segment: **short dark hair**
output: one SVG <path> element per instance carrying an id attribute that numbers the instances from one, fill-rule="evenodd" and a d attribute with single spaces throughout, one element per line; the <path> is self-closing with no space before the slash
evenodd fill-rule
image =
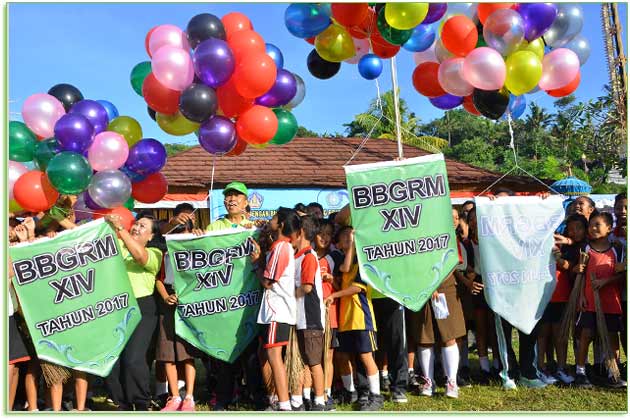
<path id="1" fill-rule="evenodd" d="M 281 233 L 285 236 L 289 236 L 295 232 L 299 232 L 302 227 L 302 222 L 296 211 L 290 209 L 285 215 L 282 222 L 280 222 L 280 217 L 278 223 L 282 223 Z"/>
<path id="2" fill-rule="evenodd" d="M 312 242 L 315 238 L 315 237 L 319 232 L 320 228 L 320 224 L 319 219 L 312 215 L 301 216 L 302 231 L 304 235 L 307 240 Z"/>
<path id="3" fill-rule="evenodd" d="M 472 204 L 474 209 L 475 205 L 475 204 L 474 200 L 469 200 L 465 201 L 462 205 L 462 208 L 467 205 L 470 204 Z"/>
<path id="4" fill-rule="evenodd" d="M 577 222 L 582 224 L 585 230 L 588 230 L 588 220 L 582 215 L 575 213 L 566 218 L 565 223 L 567 227 L 570 223 Z"/>
<path id="5" fill-rule="evenodd" d="M 352 230 L 353 228 L 353 227 L 349 225 L 344 225 L 346 226 L 341 226 L 335 235 L 334 239 L 334 243 L 338 243 L 340 238 L 341 234 L 348 230 Z"/>
<path id="6" fill-rule="evenodd" d="M 251 213 L 251 206 L 248 204 L 245 209 L 245 211 L 249 213 L 250 211 Z"/>
<path id="7" fill-rule="evenodd" d="M 613 226 L 614 220 L 612 215 L 608 212 L 601 211 L 603 212 L 598 212 L 596 215 L 595 213 L 591 214 L 590 221 L 599 218 L 603 219 L 606 224 L 611 227 Z"/>
<path id="8" fill-rule="evenodd" d="M 584 196 L 577 197 L 575 201 L 577 202 L 578 199 L 583 198 L 587 200 L 592 208 L 595 209 L 596 207 L 596 205 L 593 199 L 592 199 L 588 196 L 584 195 Z"/>
<path id="9" fill-rule="evenodd" d="M 159 221 L 152 214 L 140 213 L 136 219 L 137 220 L 144 218 L 151 220 L 151 231 L 153 236 L 151 240 L 147 243 L 146 248 L 156 248 L 165 253 L 167 249 L 165 240 L 160 230 Z"/>
<path id="10" fill-rule="evenodd" d="M 191 212 L 191 213 L 195 211 L 195 207 L 192 204 L 188 203 L 180 203 L 174 208 L 173 212 L 173 216 L 175 217 L 184 212 L 187 211 Z"/>
<path id="11" fill-rule="evenodd" d="M 515 192 L 510 189 L 504 187 L 500 187 L 496 189 L 493 194 L 496 196 L 497 195 L 501 193 L 506 193 L 510 196 L 515 196 Z"/>
<path id="12" fill-rule="evenodd" d="M 298 212 L 305 213 L 307 212 L 306 206 L 302 203 L 296 203 L 293 209 L 294 210 Z"/>
<path id="13" fill-rule="evenodd" d="M 323 215 L 324 210 L 322 205 L 320 203 L 316 202 L 311 202 L 306 206 L 308 211 L 309 208 L 318 208 L 322 213 Z"/>
<path id="14" fill-rule="evenodd" d="M 627 193 L 625 192 L 624 192 L 617 194 L 615 197 L 614 204 L 616 205 L 619 201 L 627 199 Z"/>

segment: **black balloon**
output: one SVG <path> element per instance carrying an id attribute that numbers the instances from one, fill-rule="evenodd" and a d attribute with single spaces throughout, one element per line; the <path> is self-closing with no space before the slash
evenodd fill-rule
<path id="1" fill-rule="evenodd" d="M 339 70 L 341 66 L 341 63 L 335 62 L 330 62 L 323 59 L 314 48 L 308 56 L 307 61 L 307 66 L 310 73 L 315 77 L 321 79 L 328 79 L 334 76 Z"/>
<path id="2" fill-rule="evenodd" d="M 84 99 L 82 93 L 74 86 L 69 84 L 61 83 L 63 84 L 58 84 L 49 89 L 48 94 L 54 97 L 60 101 L 63 105 L 66 112 L 68 112 L 72 105 Z"/>
<path id="3" fill-rule="evenodd" d="M 223 24 L 219 18 L 211 14 L 204 13 L 194 16 L 188 23 L 186 32 L 190 47 L 194 49 L 199 43 L 212 37 L 223 40 L 226 40 L 226 33 Z"/>
<path id="4" fill-rule="evenodd" d="M 482 115 L 490 119 L 497 120 L 504 114 L 508 106 L 510 96 L 508 91 L 505 87 L 500 90 L 494 90 L 490 91 L 478 89 L 475 88 L 472 95 L 472 100 L 475 107 Z"/>
<path id="5" fill-rule="evenodd" d="M 189 120 L 200 123 L 215 115 L 218 108 L 218 101 L 216 93 L 214 89 L 202 83 L 197 84 L 192 84 L 181 93 L 179 105 L 179 109 L 182 115 Z"/>
<path id="6" fill-rule="evenodd" d="M 148 106 L 147 105 L 147 110 L 150 117 L 155 121 L 156 121 L 156 111 L 151 108 Z"/>

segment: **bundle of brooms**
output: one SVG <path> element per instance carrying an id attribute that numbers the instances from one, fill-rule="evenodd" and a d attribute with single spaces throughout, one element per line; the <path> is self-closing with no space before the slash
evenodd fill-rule
<path id="1" fill-rule="evenodd" d="M 620 378 L 620 373 L 616 362 L 616 358 L 612 350 L 609 338 L 609 334 L 605 319 L 605 315 L 602 308 L 599 290 L 593 289 L 594 299 L 596 311 L 596 325 L 599 338 L 601 345 L 601 350 L 605 358 L 604 361 L 607 369 L 609 373 L 616 382 Z M 595 273 L 591 273 L 590 279 L 591 281 L 591 287 L 596 279 Z"/>
<path id="2" fill-rule="evenodd" d="M 569 337 L 573 336 L 575 324 L 578 303 L 584 287 L 585 283 L 584 273 L 579 273 L 576 277 L 573 287 L 570 294 L 569 300 L 566 306 L 561 323 L 560 332 L 561 336 L 559 337 L 564 341 L 568 341 Z M 586 265 L 589 258 L 588 253 L 581 251 L 580 254 L 578 263 Z"/>
<path id="3" fill-rule="evenodd" d="M 328 384 L 328 378 L 334 373 L 329 371 L 328 365 L 329 363 L 329 349 L 331 342 L 332 334 L 332 330 L 330 327 L 329 310 L 329 306 L 326 306 L 325 315 L 324 343 L 323 358 L 323 363 L 324 385 Z M 325 399 L 328 400 L 328 394 L 324 392 Z"/>
<path id="4" fill-rule="evenodd" d="M 292 326 L 286 351 L 285 360 L 288 384 L 288 389 L 291 390 L 297 389 L 301 384 L 303 375 L 304 365 L 300 353 L 297 336 L 297 331 L 295 326 Z"/>

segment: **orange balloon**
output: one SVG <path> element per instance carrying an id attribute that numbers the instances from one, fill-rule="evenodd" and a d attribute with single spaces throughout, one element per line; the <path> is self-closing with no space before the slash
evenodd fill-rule
<path id="1" fill-rule="evenodd" d="M 226 156 L 238 156 L 242 154 L 246 150 L 248 143 L 243 140 L 239 138 L 237 138 L 237 142 L 233 149 L 227 153 L 226 152 Z"/>
<path id="2" fill-rule="evenodd" d="M 369 37 L 373 32 L 377 32 L 377 16 L 373 8 L 369 7 L 368 11 L 366 16 L 360 24 L 347 27 L 352 37 L 360 39 L 364 39 Z"/>
<path id="3" fill-rule="evenodd" d="M 272 58 L 264 52 L 260 52 L 250 55 L 244 56 L 238 64 L 232 77 L 236 90 L 241 97 L 248 98 L 255 98 L 264 94 L 274 85 L 277 74 L 276 64 Z"/>
<path id="4" fill-rule="evenodd" d="M 250 144 L 264 144 L 274 137 L 278 128 L 278 121 L 274 112 L 269 108 L 259 105 L 255 105 L 241 115 L 236 122 L 236 129 L 238 137 Z"/>
<path id="5" fill-rule="evenodd" d="M 470 18 L 462 15 L 456 15 L 447 20 L 444 24 L 441 35 L 442 43 L 446 49 L 457 56 L 464 57 L 475 48 L 478 40 L 478 34 L 476 26 Z"/>
<path id="6" fill-rule="evenodd" d="M 237 12 L 232 12 L 227 14 L 221 18 L 226 34 L 226 39 L 229 40 L 231 36 L 235 33 L 239 31 L 248 30 L 253 30 L 253 26 L 251 22 L 247 16 L 241 13 Z"/>
<path id="7" fill-rule="evenodd" d="M 216 91 L 219 105 L 225 117 L 232 118 L 236 117 L 254 105 L 254 99 L 250 98 L 245 98 L 238 94 L 232 77 L 227 83 L 217 88 Z"/>
<path id="8" fill-rule="evenodd" d="M 477 12 L 480 22 L 484 25 L 487 17 L 495 11 L 501 9 L 508 9 L 512 7 L 515 3 L 480 3 L 477 8 Z"/>
<path id="9" fill-rule="evenodd" d="M 21 175 L 14 184 L 14 199 L 23 209 L 33 212 L 38 212 L 50 209 L 56 202 L 59 197 L 59 193 L 53 187 L 45 173 L 37 170 L 32 170 Z"/>
<path id="10" fill-rule="evenodd" d="M 379 31 L 375 30 L 371 33 L 370 37 L 372 48 L 374 54 L 381 58 L 390 58 L 396 55 L 400 49 L 400 46 L 395 45 L 391 44 L 385 40 L 382 36 Z"/>
<path id="11" fill-rule="evenodd" d="M 563 97 L 567 96 L 571 94 L 576 90 L 580 83 L 581 79 L 580 72 L 578 72 L 574 80 L 565 86 L 560 88 L 546 91 L 550 96 L 555 97 Z"/>
<path id="12" fill-rule="evenodd" d="M 252 30 L 243 30 L 233 33 L 232 36 L 227 41 L 234 56 L 237 64 L 246 56 L 258 53 L 265 53 L 266 49 L 264 39 L 256 32 Z"/>
<path id="13" fill-rule="evenodd" d="M 102 218 L 106 215 L 117 215 L 121 217 L 122 225 L 128 232 L 134 224 L 135 220 L 133 213 L 125 207 L 122 206 L 109 209 L 103 209 L 96 211 L 93 215 L 93 219 L 96 220 Z"/>
<path id="14" fill-rule="evenodd" d="M 349 26 L 360 25 L 368 15 L 369 5 L 366 3 L 332 3 L 331 9 L 333 18 L 342 25 Z"/>
<path id="15" fill-rule="evenodd" d="M 471 114 L 476 116 L 480 116 L 481 115 L 474 105 L 472 98 L 472 94 L 468 96 L 464 97 L 463 104 L 464 109 Z"/>
<path id="16" fill-rule="evenodd" d="M 424 62 L 417 66 L 414 71 L 412 77 L 413 86 L 419 93 L 430 98 L 444 95 L 446 93 L 441 86 L 438 79 L 438 75 L 439 63 L 431 62 Z"/>

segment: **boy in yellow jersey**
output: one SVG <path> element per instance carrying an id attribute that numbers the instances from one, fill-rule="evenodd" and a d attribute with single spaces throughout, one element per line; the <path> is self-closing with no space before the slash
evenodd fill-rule
<path id="1" fill-rule="evenodd" d="M 383 397 L 380 392 L 379 372 L 372 353 L 377 349 L 376 340 L 376 324 L 371 299 L 371 290 L 360 277 L 358 263 L 356 257 L 353 231 L 351 227 L 344 227 L 339 233 L 339 239 L 338 248 L 345 252 L 344 261 L 341 265 L 342 279 L 341 289 L 327 297 L 324 304 L 329 305 L 339 297 L 339 325 L 338 329 L 339 351 L 341 366 L 347 366 L 351 354 L 356 355 L 365 368 L 369 384 L 369 398 L 359 400 L 360 411 L 372 411 L 381 409 L 383 405 Z M 349 393 L 354 393 L 354 385 L 351 373 L 342 371 L 341 375 L 345 390 Z"/>

